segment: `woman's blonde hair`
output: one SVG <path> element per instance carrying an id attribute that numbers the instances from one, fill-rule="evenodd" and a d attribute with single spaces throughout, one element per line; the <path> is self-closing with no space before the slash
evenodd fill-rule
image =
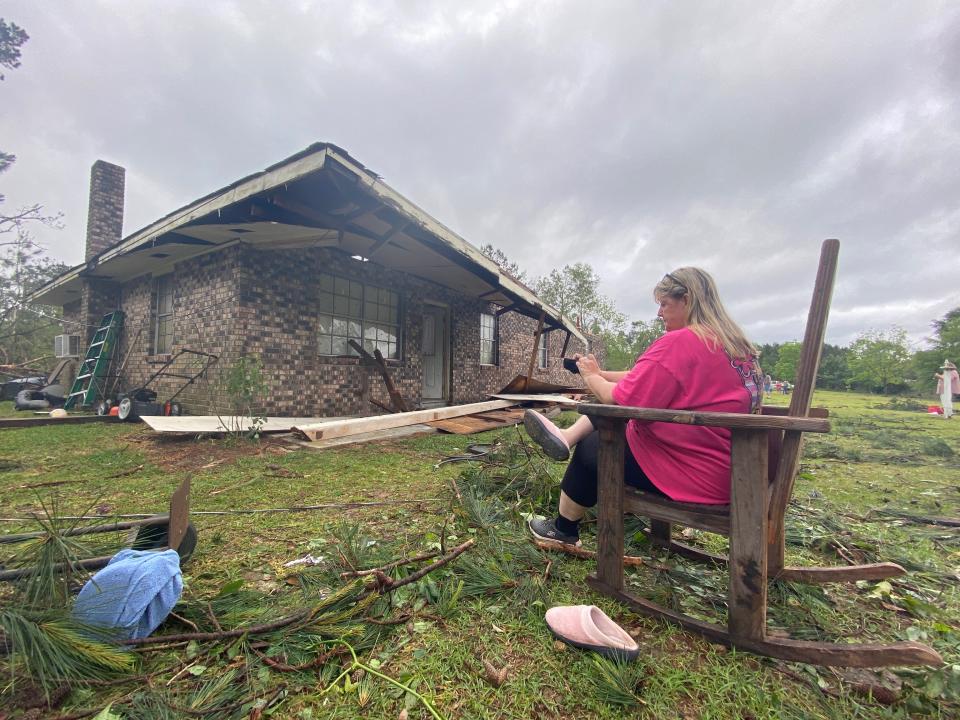
<path id="1" fill-rule="evenodd" d="M 682 267 L 667 274 L 654 288 L 654 299 L 658 302 L 664 297 L 680 299 L 687 295 L 687 326 L 705 342 L 722 348 L 733 358 L 745 359 L 757 356 L 757 350 L 734 320 L 730 317 L 721 300 L 714 280 L 707 272 L 695 267 Z"/>

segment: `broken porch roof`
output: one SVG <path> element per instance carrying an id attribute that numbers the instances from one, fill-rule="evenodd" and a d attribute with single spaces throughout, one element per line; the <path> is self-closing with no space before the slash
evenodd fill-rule
<path id="1" fill-rule="evenodd" d="M 472 245 L 384 183 L 381 178 L 334 144 L 317 143 L 283 161 L 225 187 L 163 217 L 36 290 L 28 299 L 58 306 L 79 299 L 83 278 L 88 277 L 123 283 L 148 273 L 158 275 L 172 271 L 176 263 L 241 242 L 262 250 L 325 247 L 389 267 L 537 319 L 543 311 L 546 328 L 568 330 L 586 344 L 586 339 L 575 325 Z"/>

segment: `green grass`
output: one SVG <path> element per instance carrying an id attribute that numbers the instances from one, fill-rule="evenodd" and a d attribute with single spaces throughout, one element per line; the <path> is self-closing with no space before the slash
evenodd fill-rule
<path id="1" fill-rule="evenodd" d="M 730 652 L 668 625 L 640 617 L 584 586 L 593 563 L 538 551 L 527 542 L 521 512 L 551 513 L 563 467 L 511 445 L 522 437 L 515 429 L 476 436 L 429 436 L 313 452 L 270 442 L 159 439 L 141 425 L 97 424 L 0 431 L 0 517 L 24 517 L 55 499 L 59 514 L 164 512 L 171 492 L 186 476 L 192 479 L 191 510 L 222 510 L 405 500 L 418 502 L 281 514 L 193 515 L 201 540 L 185 571 L 186 590 L 179 612 L 205 624 L 203 606 L 231 581 L 242 590 L 214 600 L 220 618 L 239 624 L 277 617 L 313 596 L 314 584 L 329 593 L 345 560 L 373 565 L 474 539 L 478 545 L 453 563 L 396 592 L 390 607 L 382 600 L 369 613 L 410 619 L 364 638 L 359 659 L 428 698 L 443 718 L 857 718 L 956 717 L 959 678 L 947 670 L 901 669 L 902 697 L 889 707 L 862 696 L 840 672 Z M 831 409 L 832 433 L 809 437 L 788 520 L 788 563 L 828 564 L 894 559 L 912 572 L 891 582 L 822 586 L 771 584 L 769 625 L 802 639 L 885 641 L 920 638 L 932 644 L 950 664 L 960 663 L 959 530 L 911 522 L 905 515 L 960 517 L 960 421 L 947 422 L 883 397 L 823 392 L 814 401 Z M 413 695 L 369 674 L 323 693 L 342 665 L 333 660 L 322 671 L 283 672 L 269 667 L 242 643 L 222 643 L 145 653 L 139 673 L 157 673 L 148 687 L 141 682 L 75 688 L 59 711 L 64 714 L 108 704 L 123 717 L 175 717 L 169 706 L 229 692 L 209 682 L 227 672 L 238 672 L 232 685 L 269 697 L 285 686 L 272 709 L 274 718 L 397 717 L 405 707 L 412 719 L 430 717 Z M 650 558 L 651 564 L 628 573 L 633 591 L 711 621 L 725 621 L 726 574 L 654 551 L 632 524 L 628 536 L 631 552 Z M 555 642 L 543 622 L 543 611 L 555 604 L 598 604 L 638 637 L 643 660 L 626 668 L 599 662 L 592 655 Z M 502 466 L 438 462 L 474 443 L 500 441 L 512 447 Z M 270 652 L 293 664 L 316 655 L 310 635 L 270 638 Z M 310 552 L 328 563 L 297 580 L 281 565 Z M 694 531 L 686 541 L 723 552 L 726 540 Z M 35 529 L 31 522 L 2 521 L 4 533 Z M 484 661 L 507 674 L 499 687 L 487 677 Z M 246 706 L 209 717 L 249 717 Z M 192 662 L 210 669 L 198 675 L 179 671 Z M 189 631 L 173 619 L 160 632 Z M 462 507 L 453 497 L 452 480 L 466 501 Z M 588 524 L 584 544 L 594 545 Z"/>

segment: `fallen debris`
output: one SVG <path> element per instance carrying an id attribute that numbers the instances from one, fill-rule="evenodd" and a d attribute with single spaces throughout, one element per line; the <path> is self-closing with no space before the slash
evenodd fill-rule
<path id="1" fill-rule="evenodd" d="M 127 476 L 132 475 L 140 471 L 145 467 L 143 463 L 139 465 L 130 469 L 122 471 L 106 476 L 106 479 L 114 479 Z"/>
<path id="2" fill-rule="evenodd" d="M 214 516 L 244 514 L 291 513 L 334 509 L 349 509 L 363 507 L 403 504 L 422 504 L 430 502 L 440 502 L 442 498 L 430 498 L 384 500 L 380 501 L 362 501 L 276 508 L 254 509 L 239 508 L 214 511 L 204 511 L 190 510 L 190 515 L 210 515 Z M 60 516 L 55 520 L 103 520 L 105 515 L 85 516 Z M 119 514 L 109 516 L 120 519 L 126 519 L 151 518 L 156 516 L 149 514 L 136 513 L 132 514 Z M 28 522 L 37 520 L 36 515 L 26 517 L 0 517 L 0 522 Z"/>
<path id="3" fill-rule="evenodd" d="M 309 441 L 342 437 L 378 430 L 398 427 L 469 415 L 475 413 L 511 407 L 517 403 L 505 400 L 490 401 L 386 415 L 340 420 L 330 420 L 314 423 L 300 424 L 291 429 L 295 434 Z"/>
<path id="4" fill-rule="evenodd" d="M 374 354 L 372 357 L 357 341 L 350 339 L 347 343 L 360 354 L 363 364 L 377 369 L 383 380 L 392 404 L 394 406 L 393 410 L 397 412 L 407 412 L 409 409 L 405 401 L 393 382 L 388 372 L 385 360 L 379 349 L 374 349 Z M 380 403 L 374 403 L 381 407 Z"/>
<path id="5" fill-rule="evenodd" d="M 276 417 L 256 418 L 244 416 L 214 416 L 140 416 L 142 420 L 154 431 L 164 433 L 212 434 L 235 432 L 237 428 L 246 428 L 253 427 L 255 421 L 263 420 L 258 429 L 259 434 L 289 432 L 294 426 L 311 424 L 331 419 L 312 417 Z"/>
<path id="6" fill-rule="evenodd" d="M 505 409 L 472 414 L 461 417 L 430 422 L 429 425 L 449 434 L 472 434 L 498 428 L 516 425 L 522 422 L 523 412 L 522 408 L 505 408 Z"/>
<path id="7" fill-rule="evenodd" d="M 927 516 L 917 515 L 901 511 L 885 509 L 874 509 L 868 514 L 875 514 L 890 517 L 898 518 L 912 523 L 948 527 L 960 527 L 960 518 L 955 518 L 935 516 Z"/>
<path id="8" fill-rule="evenodd" d="M 564 543 L 551 541 L 533 540 L 534 544 L 539 548 L 543 550 L 562 552 L 583 559 L 596 559 L 596 552 Z M 624 556 L 623 563 L 626 566 L 638 567 L 645 566 L 664 571 L 669 569 L 665 566 L 648 561 L 643 558 L 635 556 Z"/>

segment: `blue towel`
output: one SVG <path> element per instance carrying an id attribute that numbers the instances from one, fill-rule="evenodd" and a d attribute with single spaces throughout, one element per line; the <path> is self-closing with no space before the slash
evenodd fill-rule
<path id="1" fill-rule="evenodd" d="M 137 639 L 147 637 L 164 621 L 179 599 L 183 586 L 178 554 L 174 549 L 160 552 L 125 549 L 118 553 L 84 585 L 74 604 L 73 618 L 81 624 L 102 629 L 109 638 L 115 640 Z"/>

